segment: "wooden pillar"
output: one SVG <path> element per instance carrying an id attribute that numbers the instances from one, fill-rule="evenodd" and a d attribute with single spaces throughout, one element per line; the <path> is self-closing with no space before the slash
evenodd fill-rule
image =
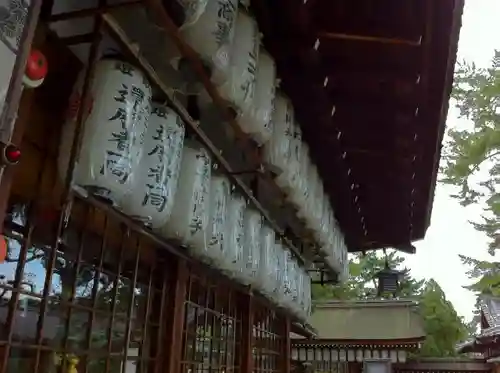
<path id="1" fill-rule="evenodd" d="M 182 347 L 185 312 L 185 302 L 189 278 L 189 269 L 185 260 L 179 259 L 177 263 L 173 283 L 172 291 L 168 296 L 166 309 L 168 320 L 166 324 L 166 331 L 165 346 L 158 346 L 158 350 L 166 352 L 166 360 L 164 365 L 157 364 L 156 369 L 157 373 L 180 373 L 181 361 L 183 352 Z"/>
<path id="2" fill-rule="evenodd" d="M 282 335 L 283 341 L 282 353 L 280 361 L 280 371 L 283 373 L 291 373 L 291 341 L 290 337 L 291 329 L 291 322 L 290 317 L 286 316 L 283 321 Z"/>
<path id="3" fill-rule="evenodd" d="M 253 346 L 253 335 L 254 313 L 254 301 L 253 297 L 249 294 L 242 294 L 242 309 L 242 331 L 240 348 L 241 366 L 241 373 L 253 373 L 253 356 L 252 352 Z"/>

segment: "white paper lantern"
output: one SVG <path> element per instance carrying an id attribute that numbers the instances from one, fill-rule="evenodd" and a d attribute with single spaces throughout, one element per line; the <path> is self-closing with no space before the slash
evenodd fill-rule
<path id="1" fill-rule="evenodd" d="M 321 245 L 325 247 L 332 247 L 332 242 L 331 240 L 332 236 L 331 231 L 333 224 L 333 212 L 325 194 L 325 202 L 322 207 L 320 218 L 321 222 L 319 229 L 314 232 L 316 241 Z M 330 253 L 327 253 L 328 256 Z"/>
<path id="2" fill-rule="evenodd" d="M 266 143 L 272 137 L 272 115 L 273 114 L 277 80 L 276 75 L 276 68 L 273 58 L 261 47 L 257 64 L 257 69 L 255 85 L 255 92 L 252 104 L 248 110 L 244 112 L 239 122 L 244 132 L 250 134 L 255 141 L 260 145 Z"/>
<path id="3" fill-rule="evenodd" d="M 291 199 L 290 195 L 294 193 L 299 193 L 300 181 L 299 173 L 300 167 L 302 144 L 302 132 L 299 125 L 295 122 L 292 126 L 292 132 L 290 140 L 290 157 L 288 160 L 288 166 L 275 180 L 280 187 L 288 191 L 288 198 Z"/>
<path id="4" fill-rule="evenodd" d="M 242 268 L 243 272 L 243 277 L 247 283 L 254 284 L 258 283 L 258 278 L 260 262 L 262 218 L 260 212 L 248 207 L 244 215 L 244 241 L 243 250 L 244 267 Z"/>
<path id="5" fill-rule="evenodd" d="M 254 96 L 256 75 L 257 71 L 257 64 L 259 57 L 259 48 L 260 40 L 256 21 L 245 12 L 240 10 L 237 16 L 234 39 L 233 40 L 231 50 L 231 56 L 227 80 L 219 88 L 219 92 L 222 97 L 233 105 L 241 113 L 248 112 L 251 108 Z"/>
<path id="6" fill-rule="evenodd" d="M 288 260 L 287 268 L 288 272 L 288 276 L 290 287 L 290 298 L 289 296 L 290 301 L 289 306 L 291 311 L 296 314 L 298 313 L 299 305 L 299 296 L 298 271 L 299 267 L 297 263 L 290 253 L 287 260 Z"/>
<path id="7" fill-rule="evenodd" d="M 196 23 L 205 11 L 209 0 L 174 0 L 179 2 L 182 6 L 184 10 L 184 22 L 181 28 L 190 26 Z"/>
<path id="8" fill-rule="evenodd" d="M 348 250 L 346 245 L 344 239 L 342 239 L 341 250 L 340 249 L 341 255 L 341 269 L 339 273 L 339 280 L 340 282 L 344 282 L 348 279 L 350 272 L 348 254 Z"/>
<path id="9" fill-rule="evenodd" d="M 308 171 L 309 179 L 309 191 L 308 202 L 306 206 L 305 217 L 306 226 L 313 231 L 319 231 L 321 226 L 320 222 L 323 204 L 323 191 L 322 182 L 320 178 L 315 165 L 311 164 Z"/>
<path id="10" fill-rule="evenodd" d="M 316 166 L 312 163 L 310 163 L 308 169 L 308 182 L 307 180 L 308 186 L 308 192 L 309 190 L 307 201 L 305 208 L 304 214 L 308 228 L 311 228 L 312 216 L 312 212 L 316 206 L 316 196 L 315 192 L 316 188 L 316 184 L 319 182 L 319 178 Z"/>
<path id="11" fill-rule="evenodd" d="M 225 269 L 230 276 L 236 277 L 240 280 L 243 280 L 242 275 L 242 268 L 244 265 L 243 257 L 244 247 L 244 237 L 245 233 L 244 226 L 244 214 L 247 207 L 247 204 L 244 198 L 238 195 L 234 194 L 230 198 L 227 209 L 226 230 L 227 235 L 224 239 L 223 244 L 223 259 L 221 263 L 221 268 Z"/>
<path id="12" fill-rule="evenodd" d="M 337 225 L 335 232 L 335 262 L 332 266 L 337 272 L 339 276 L 339 281 L 342 282 L 346 281 L 349 275 L 349 263 L 347 245 L 346 245 L 344 236 L 340 230 Z"/>
<path id="13" fill-rule="evenodd" d="M 203 250 L 206 244 L 206 235 L 209 217 L 209 206 L 211 167 L 211 160 L 206 149 L 197 143 L 190 141 L 186 141 L 182 154 L 182 160 L 180 174 L 178 183 L 179 187 L 177 191 L 174 204 L 170 218 L 161 231 L 166 237 L 179 239 L 185 245 L 192 249 L 195 254 Z"/>
<path id="14" fill-rule="evenodd" d="M 283 261 L 284 257 L 283 250 L 284 252 L 283 246 L 280 240 L 276 238 L 273 251 L 274 273 L 274 280 L 276 285 L 274 289 L 272 296 L 272 301 L 276 304 L 280 305 L 283 304 L 284 296 L 284 285 L 285 275 L 284 273 L 285 269 L 285 265 Z"/>
<path id="15" fill-rule="evenodd" d="M 339 273 L 341 270 L 340 262 L 341 258 L 341 244 L 338 230 L 336 226 L 336 222 L 333 222 L 332 226 L 332 230 L 330 232 L 329 241 L 328 245 L 323 252 L 327 257 L 331 258 L 330 265 L 335 271 L 335 272 Z"/>
<path id="16" fill-rule="evenodd" d="M 275 231 L 264 223 L 261 230 L 261 248 L 259 272 L 257 286 L 261 291 L 261 292 L 269 297 L 271 297 L 277 286 L 276 279 L 275 247 Z"/>
<path id="17" fill-rule="evenodd" d="M 198 52 L 205 62 L 209 64 L 212 69 L 212 80 L 217 84 L 221 84 L 226 78 L 227 70 L 229 66 L 231 45 L 233 40 L 236 20 L 238 12 L 238 0 L 209 0 L 203 12 L 194 23 L 188 24 L 182 27 L 180 31 L 183 38 L 194 50 Z"/>
<path id="18" fill-rule="evenodd" d="M 324 231 L 323 235 L 325 240 L 331 245 L 333 245 L 334 239 L 334 231 L 335 227 L 337 224 L 333 210 L 330 204 L 329 206 L 327 220 L 327 224 Z"/>
<path id="19" fill-rule="evenodd" d="M 288 264 L 289 266 L 289 250 L 284 246 L 282 242 L 278 240 L 276 243 L 277 249 L 277 254 L 280 282 L 277 297 L 278 304 L 283 307 L 289 307 L 291 300 L 291 293 Z"/>
<path id="20" fill-rule="evenodd" d="M 214 263 L 217 267 L 221 267 L 221 261 L 223 261 L 223 243 L 226 235 L 227 221 L 227 211 L 231 190 L 231 186 L 229 180 L 223 176 L 213 176 L 210 185 L 210 201 L 209 224 L 207 231 L 207 245 L 204 251 L 201 255 L 206 258 L 209 262 Z"/>
<path id="21" fill-rule="evenodd" d="M 332 228 L 333 226 L 331 237 L 331 243 L 323 252 L 325 253 L 327 262 L 329 267 L 330 267 L 337 273 L 339 281 L 342 282 L 346 280 L 349 274 L 349 264 L 347 247 L 345 243 L 344 237 L 337 224 L 333 218 Z"/>
<path id="22" fill-rule="evenodd" d="M 304 141 L 301 145 L 300 156 L 300 162 L 298 174 L 298 180 L 296 188 L 292 189 L 290 196 L 292 201 L 298 208 L 297 214 L 299 218 L 305 218 L 307 211 L 307 206 L 309 202 L 309 198 L 311 193 L 310 188 L 312 183 L 309 177 L 309 169 L 311 166 L 311 161 L 309 155 L 309 149 L 308 145 Z"/>
<path id="23" fill-rule="evenodd" d="M 297 267 L 296 273 L 297 279 L 297 296 L 298 296 L 296 305 L 295 313 L 299 319 L 303 320 L 306 318 L 306 314 L 305 310 L 306 304 L 305 290 L 304 288 L 306 279 L 305 274 L 305 270 L 301 267 Z"/>
<path id="24" fill-rule="evenodd" d="M 143 147 L 143 155 L 137 173 L 137 181 L 131 192 L 119 203 L 123 212 L 150 225 L 154 229 L 161 228 L 169 219 L 172 209 L 177 188 L 180 169 L 185 130 L 182 120 L 173 110 L 161 104 L 153 103 L 150 117 Z"/>
<path id="25" fill-rule="evenodd" d="M 301 320 L 305 320 L 306 316 L 305 315 L 305 310 L 306 302 L 305 291 L 304 287 L 307 280 L 305 275 L 306 273 L 304 268 L 298 266 L 296 271 L 297 281 L 297 294 L 298 294 L 296 314 Z"/>
<path id="26" fill-rule="evenodd" d="M 273 131 L 271 138 L 263 147 L 263 157 L 264 161 L 273 167 L 278 175 L 289 172 L 289 161 L 291 157 L 291 143 L 294 134 L 293 127 L 294 119 L 293 108 L 290 100 L 280 93 L 278 92 L 276 96 L 274 110 L 272 115 Z M 285 175 L 280 179 L 285 180 L 289 178 Z"/>
<path id="27" fill-rule="evenodd" d="M 311 279 L 308 273 L 304 270 L 302 274 L 303 278 L 302 284 L 303 288 L 303 313 L 304 321 L 308 321 L 311 315 L 312 307 L 312 302 L 311 283 Z"/>
<path id="28" fill-rule="evenodd" d="M 96 64 L 94 78 L 90 86 L 91 107 L 85 109 L 85 117 L 82 142 L 74 176 L 75 183 L 88 189 L 93 193 L 116 203 L 131 191 L 137 181 L 136 173 L 141 159 L 143 143 L 151 108 L 151 88 L 142 72 L 126 62 L 112 59 L 103 59 Z M 76 111 L 72 110 L 64 127 L 60 144 L 58 165 L 61 179 L 65 179 L 76 123 Z M 83 71 L 73 93 L 69 108 L 76 107 L 80 101 Z"/>

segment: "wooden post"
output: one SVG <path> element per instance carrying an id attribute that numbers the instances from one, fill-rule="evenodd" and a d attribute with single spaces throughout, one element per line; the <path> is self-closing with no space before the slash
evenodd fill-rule
<path id="1" fill-rule="evenodd" d="M 290 319 L 287 315 L 283 321 L 283 329 L 282 333 L 283 343 L 282 352 L 280 372 L 284 373 L 290 373 L 291 369 L 291 341 L 290 337 L 291 329 L 291 323 Z"/>
<path id="2" fill-rule="evenodd" d="M 170 316 L 166 323 L 166 346 L 158 346 L 158 349 L 166 351 L 166 364 L 163 366 L 157 363 L 156 370 L 157 373 L 167 372 L 170 373 L 179 373 L 181 365 L 183 332 L 185 313 L 185 302 L 189 277 L 189 269 L 185 260 L 179 258 L 176 268 L 172 291 L 168 298 L 166 312 Z"/>
<path id="3" fill-rule="evenodd" d="M 242 331 L 240 348 L 241 364 L 241 373 L 253 373 L 253 356 L 252 352 L 253 344 L 253 335 L 254 313 L 254 305 L 253 296 L 249 294 L 242 294 Z"/>

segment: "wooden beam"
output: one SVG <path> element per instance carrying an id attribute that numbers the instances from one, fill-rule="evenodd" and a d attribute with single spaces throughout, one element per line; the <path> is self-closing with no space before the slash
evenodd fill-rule
<path id="1" fill-rule="evenodd" d="M 425 336 L 422 337 L 393 339 L 377 339 L 379 340 L 371 339 L 364 340 L 360 339 L 330 339 L 326 338 L 308 339 L 307 340 L 301 339 L 294 340 L 293 346 L 313 346 L 318 345 L 322 346 L 326 345 L 330 345 L 334 348 L 343 348 L 347 349 L 354 346 L 379 346 L 402 349 L 407 348 L 413 348 L 425 340 Z M 317 304 L 316 307 L 330 308 L 336 306 L 336 304 L 327 304 L 323 305 Z M 370 303 L 359 303 L 358 307 L 365 307 L 370 306 Z M 402 304 L 403 307 L 408 307 L 412 305 L 412 303 L 408 301 L 408 305 Z M 338 304 L 338 306 L 345 306 L 342 304 Z M 379 306 L 376 303 L 372 306 Z"/>
<path id="2" fill-rule="evenodd" d="M 136 6 L 141 4 L 141 0 L 133 0 L 133 1 L 116 4 L 112 4 L 100 6 L 96 8 L 84 9 L 77 10 L 68 12 L 60 13 L 50 16 L 49 21 L 50 23 L 56 22 L 74 19 L 88 17 L 118 9 L 132 6 Z"/>
<path id="3" fill-rule="evenodd" d="M 421 40 L 409 40 L 392 38 L 378 37 L 359 35 L 337 33 L 321 32 L 317 35 L 321 38 L 334 39 L 339 39 L 352 41 L 371 42 L 386 44 L 397 45 L 405 45 L 417 47 L 421 47 Z"/>
<path id="4" fill-rule="evenodd" d="M 409 361 L 404 364 L 394 364 L 393 367 L 395 371 L 413 371 L 411 372 L 428 371 L 432 372 L 441 371 L 459 372 L 461 371 L 468 372 L 484 372 L 491 371 L 493 365 L 486 363 L 482 360 L 466 359 L 455 359 L 452 358 L 448 359 L 426 359 Z"/>

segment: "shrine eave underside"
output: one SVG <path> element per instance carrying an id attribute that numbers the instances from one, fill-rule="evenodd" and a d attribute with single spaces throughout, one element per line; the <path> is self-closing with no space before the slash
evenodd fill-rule
<path id="1" fill-rule="evenodd" d="M 309 144 L 313 158 L 318 166 L 351 252 L 388 247 L 394 247 L 409 252 L 415 251 L 410 242 L 423 238 L 429 223 L 456 56 L 464 0 L 409 0 L 404 2 L 392 0 L 374 3 L 368 0 L 353 1 L 345 0 L 328 1 L 312 0 L 252 0 L 252 8 L 264 37 L 264 44 L 276 60 L 283 88 L 293 101 L 297 118 L 303 129 L 304 137 Z"/>

